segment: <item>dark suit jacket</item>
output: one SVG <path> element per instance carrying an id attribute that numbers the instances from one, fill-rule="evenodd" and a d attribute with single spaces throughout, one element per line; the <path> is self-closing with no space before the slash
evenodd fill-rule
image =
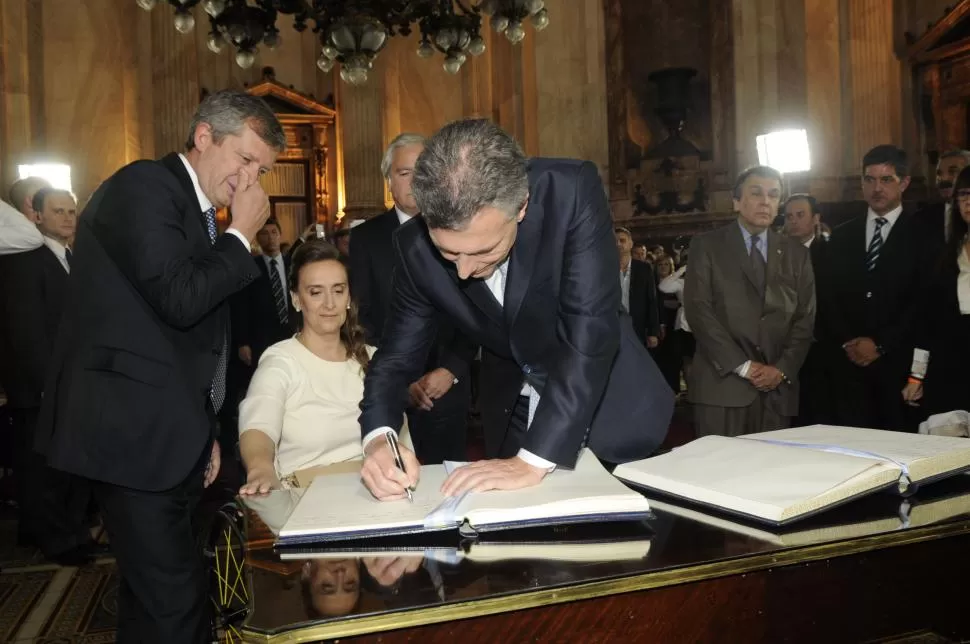
<path id="1" fill-rule="evenodd" d="M 68 274 L 53 252 L 46 245 L 34 250 L 4 257 L 0 269 L 0 344 L 3 348 L 0 354 L 0 382 L 12 408 L 40 408 L 44 387 L 44 380 L 67 295 Z"/>
<path id="2" fill-rule="evenodd" d="M 945 227 L 945 203 L 934 203 L 927 206 L 915 214 L 916 219 L 927 227 L 931 236 L 937 236 L 940 243 L 945 243 L 946 232 Z"/>
<path id="3" fill-rule="evenodd" d="M 645 346 L 647 337 L 660 337 L 660 326 L 657 290 L 653 269 L 649 264 L 635 260 L 631 260 L 630 269 L 630 291 L 629 295 L 630 313 L 634 329 Z"/>
<path id="4" fill-rule="evenodd" d="M 748 360 L 774 365 L 790 380 L 771 392 L 770 402 L 777 413 L 790 416 L 798 412 L 798 374 L 811 342 L 815 315 L 815 282 L 808 250 L 795 240 L 768 231 L 766 278 L 764 297 L 756 288 L 750 259 L 739 223 L 733 222 L 716 230 L 696 236 L 691 241 L 684 298 L 685 313 L 697 345 L 691 370 L 688 397 L 694 403 L 727 407 L 744 407 L 754 402 L 760 393 L 751 383 L 735 374 L 734 370 Z"/>
<path id="5" fill-rule="evenodd" d="M 525 377 L 540 393 L 542 398 L 522 447 L 539 456 L 563 466 L 572 467 L 589 428 L 588 444 L 602 459 L 619 462 L 647 457 L 663 440 L 672 414 L 673 394 L 620 308 L 619 262 L 608 204 L 596 168 L 588 162 L 534 158 L 529 165 L 530 198 L 509 258 L 504 307 L 499 305 L 483 280 L 459 280 L 453 264 L 443 259 L 432 243 L 423 220 L 413 220 L 400 228 L 393 242 L 397 260 L 393 294 L 381 347 L 367 372 L 361 419 L 363 433 L 382 426 L 399 427 L 405 402 L 398 393 L 419 376 L 423 359 L 433 345 L 437 315 L 446 315 L 469 339 L 518 368 L 515 377 L 506 378 L 502 396 L 516 397 Z M 482 407 L 496 403 L 484 400 L 484 382 Z"/>
<path id="6" fill-rule="evenodd" d="M 257 366 L 259 358 L 268 347 L 295 334 L 298 314 L 292 306 L 286 277 L 283 284 L 286 293 L 288 314 L 288 324 L 280 323 L 265 258 L 261 256 L 252 258 L 259 272 L 259 277 L 242 291 L 233 296 L 231 300 L 232 318 L 232 337 L 234 347 L 250 346 L 252 351 L 253 367 Z M 288 276 L 290 268 L 290 255 L 283 254 L 284 275 Z"/>
<path id="7" fill-rule="evenodd" d="M 893 369 L 905 371 L 909 367 L 917 325 L 924 312 L 922 308 L 923 296 L 929 286 L 942 244 L 942 235 L 937 235 L 912 213 L 904 210 L 894 224 L 881 250 L 877 267 L 871 272 L 866 269 L 866 215 L 847 222 L 834 231 L 827 250 L 828 280 L 823 296 L 823 323 L 827 339 L 837 347 L 856 337 L 871 337 L 886 353 L 876 363 L 892 363 Z"/>
<path id="8" fill-rule="evenodd" d="M 393 236 L 400 226 L 395 208 L 391 209 L 353 228 L 350 244 L 350 266 L 351 292 L 358 305 L 360 321 L 366 332 L 368 343 L 380 348 L 388 308 L 392 298 L 392 278 L 395 266 Z M 477 348 L 456 330 L 447 318 L 439 317 L 437 323 L 437 336 L 425 367 L 426 372 L 438 367 L 445 367 L 458 378 L 467 377 L 470 362 Z"/>
<path id="9" fill-rule="evenodd" d="M 183 481 L 202 456 L 213 428 L 209 391 L 229 319 L 228 298 L 253 281 L 259 274 L 247 249 L 232 235 L 222 234 L 211 247 L 198 200 L 182 161 L 174 153 L 158 161 L 139 161 L 123 168 L 98 188 L 80 217 L 72 263 L 71 290 L 47 381 L 37 443 L 53 467 L 86 477 L 146 491 L 166 490 Z"/>

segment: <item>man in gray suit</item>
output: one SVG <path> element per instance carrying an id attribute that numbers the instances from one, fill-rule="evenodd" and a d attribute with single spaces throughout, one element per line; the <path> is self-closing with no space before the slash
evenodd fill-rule
<path id="1" fill-rule="evenodd" d="M 796 241 L 775 233 L 770 227 L 777 214 L 782 192 L 782 176 L 772 168 L 760 166 L 746 170 L 738 177 L 734 189 L 734 207 L 739 215 L 737 221 L 716 230 L 696 236 L 691 242 L 685 291 L 685 313 L 697 345 L 687 395 L 694 406 L 697 434 L 732 436 L 784 428 L 798 411 L 798 374 L 811 342 L 816 307 L 812 266 L 808 250 Z"/>

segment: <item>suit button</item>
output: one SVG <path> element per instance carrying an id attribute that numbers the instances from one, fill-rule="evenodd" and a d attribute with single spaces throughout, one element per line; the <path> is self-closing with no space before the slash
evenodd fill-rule
<path id="1" fill-rule="evenodd" d="M 511 413 L 511 409 L 507 408 L 506 408 L 503 410 L 504 414 L 509 414 Z"/>
<path id="2" fill-rule="evenodd" d="M 532 367 L 527 364 L 522 367 L 522 371 L 526 374 L 531 374 L 532 372 Z"/>
<path id="3" fill-rule="evenodd" d="M 872 292 L 870 291 L 866 293 L 866 299 L 870 299 L 872 296 Z"/>

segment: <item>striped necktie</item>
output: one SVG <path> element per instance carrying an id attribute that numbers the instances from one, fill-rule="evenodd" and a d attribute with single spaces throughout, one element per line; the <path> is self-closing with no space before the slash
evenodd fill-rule
<path id="1" fill-rule="evenodd" d="M 874 270 L 878 261 L 879 255 L 884 242 L 881 230 L 884 225 L 889 221 L 884 217 L 877 217 L 874 221 L 875 227 L 873 236 L 868 246 L 866 257 L 866 266 L 868 271 Z"/>
<path id="2" fill-rule="evenodd" d="M 268 258 L 268 269 L 272 293 L 280 323 L 285 326 L 288 322 L 288 314 L 284 288 L 280 276 L 280 268 L 278 262 L 283 261 L 278 257 L 276 258 Z"/>

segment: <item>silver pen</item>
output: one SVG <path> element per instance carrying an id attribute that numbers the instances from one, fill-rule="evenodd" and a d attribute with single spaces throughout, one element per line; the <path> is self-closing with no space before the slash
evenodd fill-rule
<path id="1" fill-rule="evenodd" d="M 399 448 L 395 432 L 388 431 L 385 434 L 386 441 L 391 450 L 395 460 L 395 465 L 403 472 L 407 474 L 405 466 Z M 410 487 L 405 487 L 406 493 L 410 502 L 413 503 L 413 495 Z"/>

